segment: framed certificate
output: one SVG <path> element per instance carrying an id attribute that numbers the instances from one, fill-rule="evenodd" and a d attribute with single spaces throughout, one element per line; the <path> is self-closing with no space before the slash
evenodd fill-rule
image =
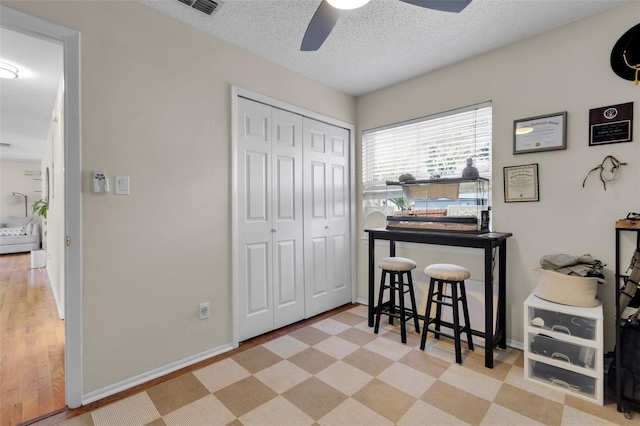
<path id="1" fill-rule="evenodd" d="M 600 108 L 590 109 L 589 114 L 589 146 L 593 146 L 624 142 L 631 142 L 633 131 L 632 123 L 633 119 L 633 102 L 615 105 Z"/>
<path id="2" fill-rule="evenodd" d="M 513 154 L 518 154 L 534 152 L 566 149 L 566 129 L 567 111 L 558 113 L 522 119 L 514 121 L 514 137 Z"/>
<path id="3" fill-rule="evenodd" d="M 538 163 L 534 164 L 504 167 L 504 198 L 506 203 L 513 202 L 539 201 L 538 170 Z"/>

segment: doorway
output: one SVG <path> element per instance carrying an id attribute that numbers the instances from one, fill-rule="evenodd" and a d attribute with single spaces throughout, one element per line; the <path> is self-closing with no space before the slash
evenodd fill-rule
<path id="1" fill-rule="evenodd" d="M 64 153 L 63 122 L 64 113 L 63 92 L 63 44 L 0 27 L 0 61 L 15 69 L 16 77 L 3 79 L 0 96 L 1 138 L 5 144 L 0 154 L 3 204 L 2 222 L 23 216 L 30 221 L 26 229 L 26 238 L 35 239 L 30 247 L 3 247 L 7 252 L 0 260 L 2 267 L 2 344 L 7 353 L 3 360 L 3 371 L 12 371 L 3 380 L 1 404 L 3 423 L 20 423 L 65 408 L 64 379 L 64 236 L 64 193 Z M 6 205 L 4 196 L 13 192 L 23 194 L 18 206 Z"/>
<path id="2" fill-rule="evenodd" d="M 58 165 L 59 176 L 63 182 L 53 182 L 50 189 L 58 192 L 62 213 L 59 218 L 60 222 L 56 239 L 63 253 L 61 272 L 65 286 L 60 291 L 63 302 L 62 310 L 65 320 L 65 369 L 65 397 L 66 405 L 71 408 L 79 407 L 82 401 L 81 276 L 81 253 L 80 148 L 80 36 L 78 32 L 4 6 L 0 4 L 0 28 L 61 45 L 63 50 L 63 67 L 64 94 L 61 100 L 61 109 L 65 113 L 57 117 L 62 127 L 59 137 L 65 141 L 57 157 L 64 162 Z"/>

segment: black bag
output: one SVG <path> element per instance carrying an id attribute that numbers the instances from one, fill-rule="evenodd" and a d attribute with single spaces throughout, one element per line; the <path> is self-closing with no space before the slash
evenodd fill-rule
<path id="1" fill-rule="evenodd" d="M 627 323 L 621 328 L 620 341 L 620 347 L 615 349 L 614 353 L 619 350 L 620 355 L 621 397 L 635 404 L 640 404 L 640 325 L 631 323 Z M 610 364 L 607 380 L 609 388 L 616 392 L 616 374 L 617 368 L 614 356 L 614 361 Z"/>

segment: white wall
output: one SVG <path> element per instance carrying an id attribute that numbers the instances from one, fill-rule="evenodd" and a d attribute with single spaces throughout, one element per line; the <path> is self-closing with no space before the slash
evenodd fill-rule
<path id="1" fill-rule="evenodd" d="M 58 91 L 53 108 L 48 136 L 44 146 L 44 151 L 42 161 L 42 192 L 46 191 L 46 174 L 48 168 L 49 176 L 49 189 L 47 219 L 43 221 L 43 248 L 46 248 L 46 263 L 49 280 L 57 305 L 60 317 L 64 319 L 65 260 L 64 193 L 64 160 L 63 125 L 64 121 L 63 98 L 63 78 L 58 85 Z"/>
<path id="2" fill-rule="evenodd" d="M 639 21 L 640 2 L 631 2 L 613 9 L 434 72 L 361 97 L 357 99 L 357 135 L 367 129 L 490 100 L 493 104 L 493 169 L 492 230 L 514 233 L 508 241 L 507 273 L 508 285 L 507 316 L 509 340 L 523 342 L 523 301 L 537 284 L 537 275 L 532 269 L 543 255 L 555 253 L 581 254 L 588 253 L 608 264 L 606 275 L 609 282 L 600 288 L 599 294 L 603 301 L 605 314 L 605 341 L 608 348 L 613 349 L 613 313 L 615 305 L 613 279 L 615 252 L 615 220 L 640 209 L 640 191 L 638 185 L 640 174 L 640 108 L 638 87 L 614 74 L 609 63 L 611 49 L 620 36 Z M 561 111 L 568 111 L 568 137 L 566 150 L 512 155 L 513 120 Z M 588 147 L 588 109 L 635 101 L 633 142 Z M 503 203 L 503 166 L 539 163 L 540 201 L 529 203 Z M 467 266 L 472 270 L 472 278 L 482 280 L 482 257 L 473 254 L 435 251 L 422 252 L 411 249 L 398 252 L 413 256 L 422 269 L 431 263 L 443 261 L 454 262 Z M 587 172 L 601 162 L 608 153 L 630 164 L 623 168 L 621 179 L 604 190 L 597 177 L 591 177 L 583 189 L 582 182 Z M 364 299 L 367 291 L 367 245 L 358 244 L 358 297 Z M 362 230 L 361 214 L 358 228 Z"/>
<path id="3" fill-rule="evenodd" d="M 41 176 L 33 175 L 25 175 L 25 171 L 40 171 L 40 164 L 31 162 L 18 162 L 0 161 L 0 223 L 6 223 L 7 217 L 12 216 L 25 217 L 25 209 L 24 198 L 21 197 L 21 202 L 17 204 L 11 204 L 7 203 L 7 196 L 14 192 L 19 192 L 27 196 L 27 216 L 32 216 L 32 204 L 36 201 L 41 198 L 41 185 L 40 180 Z M 39 218 L 37 215 L 33 217 Z"/>
<path id="4" fill-rule="evenodd" d="M 81 33 L 82 222 L 83 352 L 84 393 L 99 393 L 113 385 L 226 345 L 231 341 L 230 166 L 231 84 L 350 123 L 355 123 L 355 99 L 132 2 L 3 1 L 4 5 L 77 30 Z M 113 175 L 130 176 L 131 196 L 92 193 L 91 172 L 96 169 L 106 170 L 113 188 Z M 211 318 L 198 321 L 198 304 L 207 301 L 211 303 Z"/>

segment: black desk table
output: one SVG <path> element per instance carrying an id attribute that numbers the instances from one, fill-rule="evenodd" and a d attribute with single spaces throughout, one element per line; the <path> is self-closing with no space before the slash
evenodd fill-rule
<path id="1" fill-rule="evenodd" d="M 395 245 L 396 241 L 475 248 L 484 249 L 485 314 L 485 332 L 472 331 L 473 334 L 485 338 L 485 366 L 493 369 L 493 349 L 496 344 L 501 348 L 506 348 L 506 240 L 512 233 L 494 232 L 482 234 L 459 233 L 451 232 L 409 231 L 378 229 L 369 229 L 365 230 L 369 235 L 368 319 L 368 326 L 373 327 L 375 309 L 374 302 L 375 240 L 388 240 L 390 245 L 389 256 L 395 256 Z M 498 277 L 498 301 L 496 326 L 494 330 L 493 317 L 493 258 L 492 251 L 494 247 L 498 249 L 499 260 Z"/>

